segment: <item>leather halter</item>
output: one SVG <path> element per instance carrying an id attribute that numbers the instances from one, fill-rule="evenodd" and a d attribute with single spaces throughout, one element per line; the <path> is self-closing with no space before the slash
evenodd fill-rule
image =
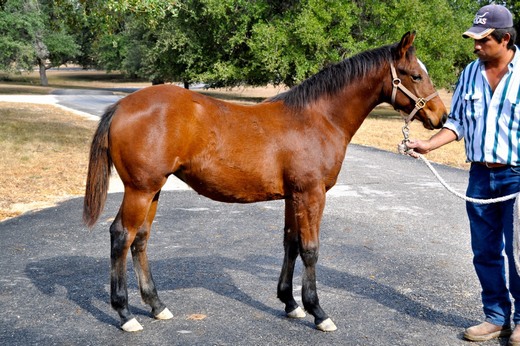
<path id="1" fill-rule="evenodd" d="M 434 92 L 434 93 L 425 98 L 420 98 L 416 96 L 403 85 L 400 80 L 397 76 L 396 70 L 393 64 L 394 63 L 390 63 L 392 79 L 393 91 L 392 89 L 391 103 L 393 107 L 397 110 L 395 103 L 396 94 L 398 89 L 399 89 L 415 102 L 415 107 L 409 115 L 404 119 L 407 125 L 413 118 L 417 112 L 425 106 L 427 102 L 437 96 L 438 96 L 438 92 Z M 400 110 L 400 113 L 407 114 L 401 110 Z"/>

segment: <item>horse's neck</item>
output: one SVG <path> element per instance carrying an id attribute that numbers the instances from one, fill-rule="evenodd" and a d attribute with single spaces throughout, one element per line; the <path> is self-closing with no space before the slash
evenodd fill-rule
<path id="1" fill-rule="evenodd" d="M 333 100 L 329 109 L 329 114 L 331 119 L 337 126 L 343 130 L 348 142 L 349 142 L 371 111 L 379 104 L 383 102 L 381 95 L 381 91 L 382 83 L 380 78 L 376 81 L 364 80 L 359 83 L 352 83 L 343 90 L 340 95 Z"/>

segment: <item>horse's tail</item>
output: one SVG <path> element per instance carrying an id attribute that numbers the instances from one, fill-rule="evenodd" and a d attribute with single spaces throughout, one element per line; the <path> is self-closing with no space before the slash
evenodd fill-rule
<path id="1" fill-rule="evenodd" d="M 112 159 L 110 155 L 109 140 L 109 131 L 113 116 L 117 109 L 118 102 L 107 109 L 100 120 L 98 127 L 94 135 L 91 146 L 84 202 L 83 213 L 83 222 L 90 228 L 96 223 L 104 207 L 106 201 L 109 182 L 112 166 Z"/>

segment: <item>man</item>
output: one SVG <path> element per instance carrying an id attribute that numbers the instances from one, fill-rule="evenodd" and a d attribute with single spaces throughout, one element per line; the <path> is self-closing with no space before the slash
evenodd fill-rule
<path id="1" fill-rule="evenodd" d="M 520 191 L 520 53 L 514 44 L 516 36 L 511 13 L 502 5 L 486 5 L 477 12 L 473 25 L 462 37 L 474 39 L 474 52 L 478 58 L 467 66 L 461 74 L 453 96 L 450 117 L 442 129 L 428 140 L 411 140 L 407 146 L 423 154 L 456 140 L 465 139 L 465 148 L 467 159 L 471 164 L 467 196 L 481 199 L 496 198 Z M 513 200 L 501 203 L 482 205 L 468 202 L 466 206 L 471 232 L 471 243 L 474 256 L 473 263 L 482 288 L 482 298 L 485 321 L 464 331 L 464 338 L 473 341 L 482 341 L 511 335 L 509 345 L 520 346 L 520 278 L 515 268 L 513 254 Z M 512 311 L 510 293 L 514 300 L 514 312 L 511 318 L 517 327 L 511 332 L 510 324 Z M 508 270 L 502 253 L 504 247 L 508 260 Z M 509 281 L 505 278 L 509 271 Z"/>

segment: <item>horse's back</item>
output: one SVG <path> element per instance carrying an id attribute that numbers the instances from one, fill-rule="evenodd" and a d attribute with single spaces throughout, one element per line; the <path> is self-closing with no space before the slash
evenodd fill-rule
<path id="1" fill-rule="evenodd" d="M 266 104 L 259 106 L 246 106 L 225 102 L 174 86 L 165 86 L 145 88 L 122 99 L 112 122 L 110 137 L 113 162 L 123 181 L 141 188 L 151 185 L 155 189 L 164 183 L 164 178 L 173 173 L 186 182 L 198 192 L 213 199 L 234 202 L 250 202 L 283 198 L 282 157 L 279 151 L 279 139 L 287 127 L 281 124 L 280 105 Z"/>

